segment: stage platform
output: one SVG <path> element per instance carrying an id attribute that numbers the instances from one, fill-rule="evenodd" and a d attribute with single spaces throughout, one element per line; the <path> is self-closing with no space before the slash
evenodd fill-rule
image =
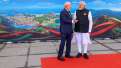
<path id="1" fill-rule="evenodd" d="M 57 55 L 59 44 L 60 41 L 56 40 L 52 41 L 51 40 L 44 42 L 46 41 L 40 42 L 40 40 L 36 40 L 31 43 L 8 43 L 0 44 L 0 68 L 42 68 L 41 58 L 56 57 Z M 93 40 L 93 44 L 89 46 L 89 54 L 93 56 L 93 55 L 95 56 L 96 54 L 96 56 L 101 55 L 109 55 L 116 54 L 120 55 L 121 53 L 121 39 L 117 39 L 113 40 L 111 39 L 107 39 L 109 40 Z M 70 54 L 75 55 L 77 54 L 77 47 L 75 43 L 73 43 L 72 46 L 72 53 Z M 118 60 L 114 57 L 113 61 L 117 61 L 118 63 Z M 79 62 L 79 61 L 76 60 L 78 59 L 74 59 L 73 63 L 74 62 Z M 82 61 L 80 60 L 87 62 L 89 62 L 87 61 L 82 59 L 79 60 Z M 91 59 L 90 57 L 90 60 L 94 60 L 94 57 Z M 65 61 L 68 62 L 70 61 Z M 91 61 L 89 61 L 90 63 Z"/>

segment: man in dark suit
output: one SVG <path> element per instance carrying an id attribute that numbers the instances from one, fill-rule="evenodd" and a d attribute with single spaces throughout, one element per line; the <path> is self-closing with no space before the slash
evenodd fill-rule
<path id="1" fill-rule="evenodd" d="M 66 2 L 64 6 L 65 8 L 61 11 L 60 16 L 60 27 L 61 37 L 61 41 L 59 49 L 58 55 L 57 59 L 58 57 L 58 60 L 64 61 L 65 60 L 63 56 L 63 54 L 65 43 L 66 45 L 66 50 L 65 57 L 68 58 L 72 58 L 71 54 L 70 56 L 71 47 L 71 43 L 73 31 L 72 26 L 72 16 L 70 12 L 71 7 L 71 3 L 70 2 Z"/>

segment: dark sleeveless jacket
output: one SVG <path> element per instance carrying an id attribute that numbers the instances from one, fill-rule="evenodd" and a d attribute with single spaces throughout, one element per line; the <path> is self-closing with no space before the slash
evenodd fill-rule
<path id="1" fill-rule="evenodd" d="M 77 21 L 79 22 L 75 23 L 75 26 L 74 31 L 76 32 L 87 33 L 89 30 L 89 19 L 88 18 L 89 10 L 85 9 L 81 10 L 76 10 L 76 20 L 79 20 Z"/>

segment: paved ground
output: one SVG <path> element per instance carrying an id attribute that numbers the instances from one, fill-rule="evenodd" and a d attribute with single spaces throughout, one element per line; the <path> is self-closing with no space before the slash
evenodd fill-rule
<path id="1" fill-rule="evenodd" d="M 42 57 L 56 56 L 57 54 L 58 49 L 59 41 L 55 41 L 41 42 L 38 40 L 39 41 L 35 41 L 31 43 L 10 43 L 0 44 L 0 68 L 41 68 L 40 59 Z M 117 39 L 115 40 L 93 40 L 93 44 L 89 46 L 89 53 L 92 54 L 106 54 L 121 53 L 121 39 Z M 72 47 L 72 55 L 76 55 L 77 51 L 77 48 L 75 44 L 73 42 Z"/>

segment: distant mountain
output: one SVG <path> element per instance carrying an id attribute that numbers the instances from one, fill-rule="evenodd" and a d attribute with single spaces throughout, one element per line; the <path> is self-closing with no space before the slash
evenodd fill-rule
<path id="1" fill-rule="evenodd" d="M 102 16 L 106 15 L 110 17 L 114 17 L 120 19 L 121 19 L 121 12 L 117 11 L 108 10 L 108 9 L 99 10 L 95 10 L 91 9 L 94 19 L 96 19 Z"/>
<path id="2" fill-rule="evenodd" d="M 19 10 L 21 9 L 18 9 L 14 10 L 10 10 L 0 11 L 0 15 L 4 15 L 2 14 L 12 16 L 18 14 L 42 14 L 55 13 L 59 13 L 60 11 L 60 9 L 27 9 Z"/>
<path id="3" fill-rule="evenodd" d="M 43 14 L 54 13 L 58 14 L 56 13 L 60 13 L 61 9 L 57 8 L 58 9 L 27 9 L 19 10 L 21 9 L 12 10 L 0 11 L 0 15 L 4 14 L 7 15 L 11 15 L 20 14 L 18 13 L 23 14 Z M 94 19 L 96 19 L 100 17 L 101 16 L 105 15 L 118 18 L 121 19 L 121 12 L 115 11 L 110 10 L 106 9 L 99 10 L 91 9 L 91 11 L 93 15 Z M 74 13 L 75 11 L 75 9 L 72 9 L 71 12 Z"/>

